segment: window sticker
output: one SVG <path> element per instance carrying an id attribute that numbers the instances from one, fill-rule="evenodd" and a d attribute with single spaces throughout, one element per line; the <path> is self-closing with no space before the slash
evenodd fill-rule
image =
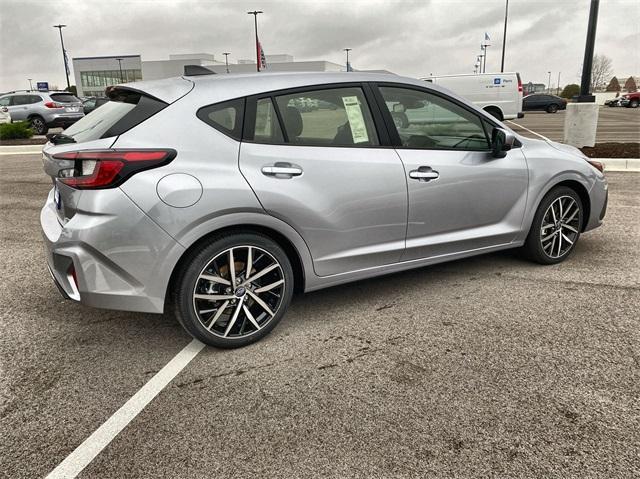
<path id="1" fill-rule="evenodd" d="M 350 127 L 354 144 L 368 142 L 369 140 L 361 107 L 357 96 L 345 96 L 347 97 L 342 97 L 342 99 L 350 126 Z"/>

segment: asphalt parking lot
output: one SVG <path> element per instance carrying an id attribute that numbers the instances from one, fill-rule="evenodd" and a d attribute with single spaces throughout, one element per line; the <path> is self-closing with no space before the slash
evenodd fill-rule
<path id="1" fill-rule="evenodd" d="M 640 142 L 640 108 L 614 108 L 602 106 L 599 109 L 598 124 L 596 134 L 596 143 L 613 142 Z M 564 125 L 566 111 L 559 111 L 554 114 L 529 110 L 522 119 L 507 121 L 508 125 L 524 136 L 536 139 L 540 137 L 531 132 L 537 133 L 554 141 L 563 141 Z"/>
<path id="2" fill-rule="evenodd" d="M 610 201 L 605 226 L 582 237 L 570 261 L 549 268 L 527 263 L 511 252 L 489 255 L 333 288 L 296 298 L 288 315 L 272 334 L 259 343 L 235 351 L 203 350 L 96 458 L 79 476 L 85 478 L 360 477 L 633 478 L 640 474 L 640 173 L 609 173 Z M 38 213 L 50 186 L 37 155 L 0 156 L 1 255 L 0 298 L 0 476 L 14 478 L 42 477 L 52 470 L 191 341 L 174 319 L 166 316 L 89 309 L 62 299 L 49 278 L 43 258 Z"/>

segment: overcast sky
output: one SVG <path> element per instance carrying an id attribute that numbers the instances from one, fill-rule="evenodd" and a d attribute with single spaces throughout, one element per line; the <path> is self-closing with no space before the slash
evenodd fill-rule
<path id="1" fill-rule="evenodd" d="M 253 19 L 245 11 L 256 9 L 265 11 L 259 18 L 260 39 L 266 54 L 287 53 L 299 60 L 327 60 L 344 64 L 344 47 L 352 48 L 352 66 L 357 69 L 385 69 L 401 74 L 418 77 L 433 74 L 471 73 L 485 32 L 490 35 L 492 45 L 488 51 L 487 71 L 499 71 L 505 0 L 338 1 L 316 0 L 311 1 L 111 0 L 44 1 L 0 0 L 0 91 L 29 87 L 27 78 L 61 86 L 65 84 L 58 32 L 51 25 L 65 23 L 64 38 L 69 57 L 140 54 L 143 60 L 167 59 L 170 53 L 210 52 L 223 61 L 222 51 L 231 52 L 230 60 L 254 58 Z M 510 0 L 505 71 L 520 71 L 524 81 L 547 82 L 548 71 L 552 71 L 552 85 L 561 71 L 561 84 L 578 81 L 585 47 L 589 0 Z M 612 58 L 615 73 L 640 75 L 640 2 L 636 0 L 602 0 L 600 4 L 596 51 Z"/>

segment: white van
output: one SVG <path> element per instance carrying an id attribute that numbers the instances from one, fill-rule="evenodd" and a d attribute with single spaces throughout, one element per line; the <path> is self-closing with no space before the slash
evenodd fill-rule
<path id="1" fill-rule="evenodd" d="M 492 73 L 431 76 L 422 80 L 437 84 L 454 92 L 467 99 L 494 116 L 500 121 L 525 117 L 522 109 L 523 89 L 519 73 L 513 72 L 507 73 Z"/>

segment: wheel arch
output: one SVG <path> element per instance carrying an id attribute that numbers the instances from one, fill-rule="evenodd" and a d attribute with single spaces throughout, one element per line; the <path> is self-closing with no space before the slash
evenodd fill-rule
<path id="1" fill-rule="evenodd" d="M 500 121 L 504 121 L 504 113 L 502 109 L 499 106 L 491 104 L 492 105 L 484 105 L 483 110 L 492 115 L 492 116 Z M 499 117 L 496 117 L 492 112 L 492 111 L 496 111 L 499 115 Z"/>
<path id="2" fill-rule="evenodd" d="M 237 233 L 253 233 L 263 235 L 268 237 L 277 243 L 285 252 L 291 263 L 294 275 L 294 293 L 303 292 L 305 289 L 307 272 L 309 267 L 310 255 L 307 257 L 308 251 L 301 251 L 301 245 L 296 243 L 289 237 L 277 228 L 257 222 L 243 222 L 235 224 L 231 224 L 214 229 L 193 240 L 184 250 L 175 264 L 173 268 L 167 285 L 167 289 L 165 295 L 165 311 L 168 310 L 166 306 L 171 297 L 171 292 L 180 269 L 188 259 L 190 255 L 202 245 L 220 236 Z"/>
<path id="3" fill-rule="evenodd" d="M 523 237 L 526 238 L 530 230 L 535 214 L 544 198 L 545 198 L 550 191 L 559 186 L 565 186 L 574 190 L 579 197 L 584 211 L 584 219 L 582 227 L 582 232 L 584 232 L 590 217 L 591 207 L 591 203 L 589 193 L 587 187 L 574 176 L 567 177 L 565 176 L 560 178 L 556 178 L 548 183 L 546 187 L 542 189 L 535 202 L 535 206 L 530 209 L 530 214 L 526 221 L 526 230 L 524 233 Z"/>

